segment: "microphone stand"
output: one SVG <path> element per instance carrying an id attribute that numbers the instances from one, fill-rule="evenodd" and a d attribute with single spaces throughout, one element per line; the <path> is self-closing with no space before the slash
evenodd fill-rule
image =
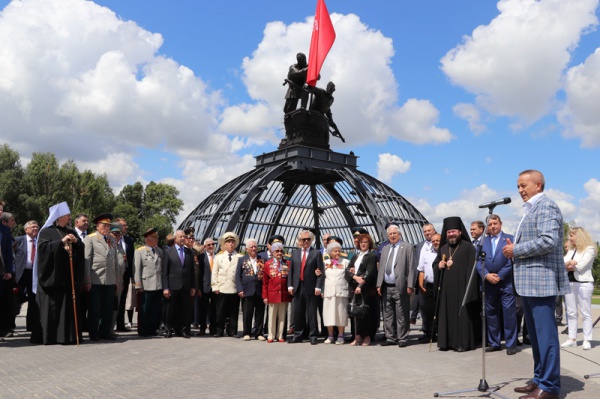
<path id="1" fill-rule="evenodd" d="M 491 397 L 493 396 L 504 399 L 511 399 L 496 392 L 501 387 L 495 386 L 490 388 L 486 380 L 486 363 L 485 359 L 486 351 L 485 345 L 486 339 L 486 309 L 485 282 L 483 278 L 486 275 L 485 270 L 485 258 L 486 254 L 482 251 L 482 244 L 485 233 L 485 229 L 481 239 L 476 248 L 476 256 L 475 261 L 463 299 L 459 312 L 459 316 L 466 304 L 469 291 L 472 285 L 477 283 L 475 277 L 477 275 L 476 270 L 477 263 L 481 262 L 482 267 L 481 302 L 482 312 L 481 310 L 482 324 L 482 343 L 481 347 L 482 361 L 482 375 L 478 387 L 468 389 L 437 393 L 434 393 L 434 397 L 438 397 L 454 395 L 477 391 L 485 393 L 485 397 Z M 488 216 L 486 218 L 486 229 L 491 215 L 494 209 L 497 204 L 490 204 Z"/>

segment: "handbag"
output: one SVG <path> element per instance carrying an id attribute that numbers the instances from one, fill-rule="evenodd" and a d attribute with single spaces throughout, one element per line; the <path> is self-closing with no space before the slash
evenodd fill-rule
<path id="1" fill-rule="evenodd" d="M 356 299 L 358 295 L 354 295 L 351 301 L 347 306 L 348 314 L 352 317 L 363 318 L 367 316 L 369 312 L 369 305 L 365 303 L 361 292 L 360 297 L 361 299 L 359 304 Z"/>

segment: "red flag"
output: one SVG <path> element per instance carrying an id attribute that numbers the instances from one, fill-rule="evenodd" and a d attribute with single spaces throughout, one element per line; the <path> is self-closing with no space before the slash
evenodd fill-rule
<path id="1" fill-rule="evenodd" d="M 326 7 L 324 0 L 317 0 L 317 4 L 309 54 L 308 67 L 306 83 L 311 86 L 315 86 L 323 63 L 328 53 L 331 48 L 336 36 L 330 17 L 329 13 Z"/>

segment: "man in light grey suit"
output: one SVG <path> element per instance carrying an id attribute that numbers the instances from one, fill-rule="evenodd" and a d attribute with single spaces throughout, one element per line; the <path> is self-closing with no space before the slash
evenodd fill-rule
<path id="1" fill-rule="evenodd" d="M 559 207 L 543 193 L 545 182 L 544 176 L 538 170 L 527 170 L 520 173 L 517 183 L 519 193 L 525 203 L 523 217 L 518 225 L 514 245 L 508 240 L 503 249 L 503 255 L 514 260 L 514 283 L 516 291 L 522 298 L 525 318 L 529 332 L 534 360 L 534 378 L 522 387 L 515 388 L 515 392 L 526 393 L 519 399 L 558 399 L 560 391 L 560 349 L 554 313 L 556 295 L 563 295 L 571 292 L 563 259 L 563 219 Z"/>
<path id="2" fill-rule="evenodd" d="M 410 296 L 413 292 L 416 279 L 416 267 L 413 261 L 413 246 L 406 242 L 400 242 L 401 234 L 397 225 L 390 225 L 387 229 L 389 244 L 384 247 L 382 251 L 377 281 L 377 290 L 383 301 L 384 311 L 384 326 L 386 339 L 381 346 L 397 345 L 405 348 L 410 328 L 409 314 L 410 310 Z"/>
<path id="3" fill-rule="evenodd" d="M 156 228 L 150 228 L 144 234 L 145 245 L 138 248 L 134 254 L 134 278 L 136 290 L 139 295 L 140 302 L 138 306 L 138 335 L 146 337 L 156 335 L 160 324 L 161 297 L 162 295 L 162 260 L 163 254 L 162 250 L 158 245 L 159 237 Z"/>

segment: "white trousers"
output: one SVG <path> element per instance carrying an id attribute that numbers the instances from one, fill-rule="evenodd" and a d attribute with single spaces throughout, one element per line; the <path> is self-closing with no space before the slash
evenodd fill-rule
<path id="1" fill-rule="evenodd" d="M 583 283 L 575 282 L 571 282 L 570 285 L 572 293 L 565 295 L 565 301 L 567 313 L 568 337 L 572 339 L 577 339 L 578 323 L 578 309 L 582 317 L 584 341 L 591 341 L 592 339 L 593 324 L 591 312 L 591 298 L 594 290 L 593 283 L 589 282 Z"/>

